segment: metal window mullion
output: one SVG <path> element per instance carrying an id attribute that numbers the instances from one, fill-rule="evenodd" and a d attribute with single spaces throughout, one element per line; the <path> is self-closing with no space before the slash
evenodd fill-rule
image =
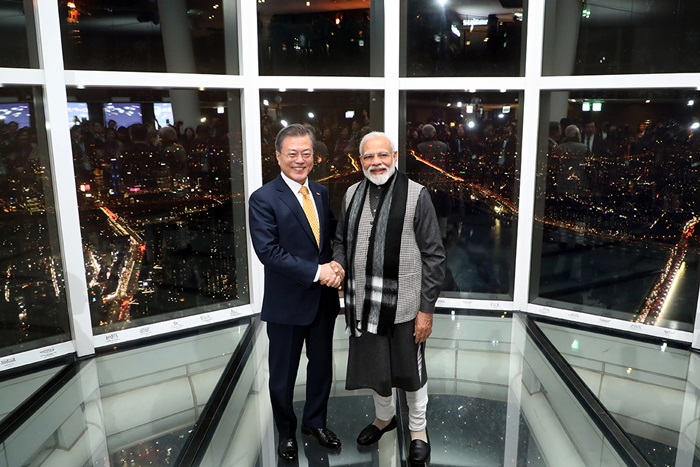
<path id="1" fill-rule="evenodd" d="M 65 70 L 65 85 L 79 87 L 85 86 L 96 87 L 102 87 L 122 89 L 137 88 L 158 88 L 198 89 L 205 88 L 222 89 L 242 86 L 243 80 L 240 76 L 224 75 L 173 73 L 139 72 L 109 71 Z"/>
<path id="2" fill-rule="evenodd" d="M 45 75 L 44 92 L 44 102 L 45 122 L 48 140 L 53 192 L 55 202 L 56 216 L 72 339 L 77 355 L 82 356 L 94 354 L 94 344 L 83 257 L 83 252 L 71 144 L 70 139 L 62 47 L 57 2 L 34 2 L 37 32 L 39 61 Z"/>
<path id="3" fill-rule="evenodd" d="M 252 192 L 262 185 L 262 160 L 260 152 L 261 145 L 260 126 L 260 89 L 261 83 L 259 78 L 257 20 L 257 3 L 244 0 L 237 0 L 237 7 L 239 12 L 238 21 L 240 69 L 243 85 L 241 96 L 242 127 L 243 141 L 243 159 L 244 173 L 246 225 L 248 233 L 250 229 L 248 222 L 248 200 Z M 253 249 L 250 235 L 246 235 L 246 243 L 248 259 L 249 294 L 250 304 L 255 312 L 261 312 L 264 281 L 264 270 Z"/>
<path id="4" fill-rule="evenodd" d="M 256 78 L 258 87 L 262 89 L 269 89 L 284 88 L 289 91 L 294 90 L 304 91 L 308 89 L 321 90 L 372 90 L 381 89 L 384 85 L 384 78 L 378 77 L 333 76 L 260 76 Z"/>
<path id="5" fill-rule="evenodd" d="M 396 52 L 400 49 L 401 25 L 400 0 L 384 0 L 384 78 L 384 131 L 398 146 L 399 138 L 400 112 L 405 111 L 399 108 L 400 54 Z"/>
<path id="6" fill-rule="evenodd" d="M 449 91 L 474 89 L 480 91 L 519 90 L 524 88 L 525 84 L 525 78 L 521 77 L 409 77 L 400 78 L 400 86 L 402 90 L 414 90 L 421 91 L 425 90 L 438 91 Z"/>
<path id="7" fill-rule="evenodd" d="M 545 4 L 544 0 L 530 0 L 528 5 L 526 47 L 525 81 L 521 151 L 520 181 L 518 207 L 517 236 L 515 266 L 515 275 L 513 299 L 517 310 L 526 310 L 529 294 L 533 239 L 534 211 L 536 191 L 538 131 L 540 110 L 540 78 L 541 80 Z"/>
<path id="8" fill-rule="evenodd" d="M 548 306 L 529 303 L 524 311 L 529 315 L 536 315 L 541 316 L 547 319 L 560 320 L 571 322 L 577 325 L 589 325 L 614 331 L 619 331 L 634 335 L 665 339 L 680 342 L 690 343 L 693 338 L 692 332 L 683 331 L 646 324 L 642 324 L 619 318 L 615 318 L 599 315 L 585 311 L 579 311 L 565 308 L 566 304 L 558 304 L 555 306 Z"/>
<path id="9" fill-rule="evenodd" d="M 669 73 L 667 74 L 589 75 L 567 76 L 548 76 L 540 78 L 542 88 L 550 90 L 590 90 L 595 91 L 611 89 L 638 89 L 642 90 L 651 89 L 664 89 L 683 88 L 698 89 L 698 73 Z"/>
<path id="10" fill-rule="evenodd" d="M 4 68 L 0 67 L 0 84 L 5 85 L 22 85 L 26 86 L 35 85 L 43 85 L 44 81 L 44 74 L 42 70 L 34 69 L 26 69 Z"/>

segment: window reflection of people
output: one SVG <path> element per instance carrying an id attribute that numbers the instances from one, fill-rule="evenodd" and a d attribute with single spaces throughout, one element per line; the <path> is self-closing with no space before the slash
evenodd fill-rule
<path id="1" fill-rule="evenodd" d="M 605 140 L 601 134 L 597 132 L 595 122 L 591 121 L 585 123 L 584 128 L 584 134 L 582 140 L 583 144 L 587 147 L 590 153 L 594 155 L 603 155 L 607 153 Z"/>
<path id="2" fill-rule="evenodd" d="M 337 436 L 326 426 L 328 401 L 332 379 L 332 341 L 334 325 L 339 311 L 338 291 L 344 272 L 332 259 L 331 242 L 333 217 L 329 205 L 329 195 L 326 188 L 308 178 L 314 164 L 313 155 L 314 134 L 302 125 L 295 124 L 282 129 L 275 140 L 276 158 L 281 171 L 279 176 L 253 193 L 249 199 L 250 232 L 256 254 L 265 267 L 265 281 L 261 317 L 266 322 L 269 341 L 270 394 L 274 421 L 279 435 L 278 454 L 285 461 L 297 460 L 298 448 L 295 435 L 297 422 L 293 406 L 294 386 L 302 349 L 305 344 L 308 361 L 306 380 L 306 394 L 302 422 L 302 433 L 312 436 L 323 446 L 332 449 L 340 449 L 341 443 Z M 305 189 L 312 198 L 314 215 L 318 223 L 317 238 L 303 207 Z"/>
<path id="3" fill-rule="evenodd" d="M 575 250 L 578 245 L 584 245 L 584 240 L 582 234 L 586 227 L 586 220 L 578 214 L 589 207 L 591 200 L 590 175 L 587 171 L 587 159 L 590 153 L 586 145 L 581 142 L 581 136 L 579 128 L 575 125 L 570 125 L 565 128 L 563 142 L 553 149 L 553 154 L 557 157 L 559 162 L 556 180 L 557 185 L 555 207 L 556 216 L 570 225 L 576 226 L 574 233 L 567 229 L 560 229 L 558 237 L 560 249 Z M 556 268 L 560 277 L 569 278 L 573 276 L 580 279 L 584 276 L 588 277 L 592 270 L 574 259 L 573 255 L 562 255 L 558 260 Z"/>
<path id="4" fill-rule="evenodd" d="M 437 139 L 437 130 L 432 124 L 425 124 L 421 130 L 425 140 L 417 145 L 417 150 L 424 159 L 433 164 L 441 168 L 445 166 L 449 149 L 447 144 Z"/>
<path id="5" fill-rule="evenodd" d="M 340 136 L 336 142 L 333 153 L 333 162 L 336 167 L 345 167 L 347 164 L 347 152 L 346 148 L 350 143 L 350 131 L 348 127 L 342 126 Z"/>
<path id="6" fill-rule="evenodd" d="M 126 189 L 133 188 L 154 188 L 156 184 L 153 174 L 155 171 L 157 160 L 155 156 L 156 152 L 156 148 L 149 143 L 148 129 L 146 125 L 138 123 L 129 126 L 129 134 L 132 144 L 123 151 L 121 165 L 123 184 Z"/>
<path id="7" fill-rule="evenodd" d="M 178 141 L 177 131 L 172 126 L 164 126 L 159 131 L 159 135 L 161 142 L 160 152 L 161 156 L 161 162 L 165 163 L 170 168 L 170 175 L 173 181 L 177 185 L 185 185 L 186 181 L 188 160 L 186 150 Z"/>
<path id="8" fill-rule="evenodd" d="M 428 397 L 425 361 L 425 342 L 431 332 L 433 313 L 444 277 L 445 254 L 435 212 L 427 190 L 396 169 L 398 154 L 392 143 L 383 133 L 373 132 L 366 135 L 360 143 L 360 158 L 365 177 L 362 181 L 350 187 L 344 197 L 335 239 L 334 257 L 347 271 L 345 283 L 345 313 L 350 339 L 346 389 L 370 388 L 373 392 L 376 420 L 361 431 L 356 442 L 361 445 L 375 444 L 384 433 L 396 427 L 395 410 L 392 389 L 405 389 L 409 408 L 409 428 L 411 435 L 409 458 L 415 462 L 425 462 L 431 452 L 426 430 L 426 412 Z"/>
<path id="9" fill-rule="evenodd" d="M 28 180 L 33 178 L 33 174 L 31 167 L 38 164 L 40 156 L 37 145 L 32 141 L 30 129 L 27 126 L 16 131 L 14 144 L 6 154 L 4 163 L 6 172 L 16 179 L 21 180 Z"/>
<path id="10" fill-rule="evenodd" d="M 565 128 L 564 134 L 565 138 L 563 142 L 553 149 L 553 153 L 558 156 L 560 168 L 557 177 L 557 193 L 568 196 L 580 201 L 585 197 L 590 196 L 590 188 L 588 185 L 588 177 L 585 171 L 585 159 L 590 153 L 585 144 L 581 143 L 581 136 L 579 128 L 575 125 L 570 125 Z"/>
<path id="11" fill-rule="evenodd" d="M 502 145 L 500 155 L 498 160 L 498 164 L 503 167 L 504 171 L 508 173 L 512 173 L 516 166 L 516 162 L 518 146 L 518 140 L 516 130 L 517 125 L 514 123 L 510 123 L 504 126 L 504 132 L 502 140 Z"/>
<path id="12" fill-rule="evenodd" d="M 551 154 L 553 150 L 559 143 L 562 135 L 560 123 L 558 122 L 549 122 L 548 145 L 548 154 Z"/>
<path id="13" fill-rule="evenodd" d="M 315 136 L 314 149 L 314 177 L 318 180 L 322 179 L 329 175 L 329 151 L 328 147 L 322 138 L 316 136 L 320 133 L 310 124 L 305 124 L 305 126 L 309 132 L 313 132 Z"/>
<path id="14" fill-rule="evenodd" d="M 559 122 L 550 122 L 549 124 L 547 158 L 547 186 L 552 187 L 556 186 L 556 178 L 559 171 L 559 159 L 554 153 L 555 148 L 559 145 L 562 134 L 561 127 Z"/>
<path id="15" fill-rule="evenodd" d="M 188 153 L 194 148 L 195 132 L 192 127 L 186 127 L 180 137 L 180 142 Z"/>

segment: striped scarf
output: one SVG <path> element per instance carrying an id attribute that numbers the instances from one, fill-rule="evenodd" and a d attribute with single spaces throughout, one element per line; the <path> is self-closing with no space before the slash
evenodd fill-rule
<path id="1" fill-rule="evenodd" d="M 344 297 L 346 324 L 351 335 L 359 336 L 363 330 L 374 334 L 385 335 L 392 332 L 395 318 L 398 298 L 398 279 L 401 242 L 408 191 L 408 177 L 399 171 L 386 183 L 387 189 L 381 192 L 369 240 L 368 256 L 366 261 L 364 300 L 362 306 L 361 321 L 357 323 L 356 310 L 356 285 L 355 254 L 357 241 L 366 241 L 358 238 L 358 229 L 370 182 L 365 178 L 360 183 L 349 204 L 346 212 L 345 233 L 345 245 L 348 268 L 346 272 Z"/>

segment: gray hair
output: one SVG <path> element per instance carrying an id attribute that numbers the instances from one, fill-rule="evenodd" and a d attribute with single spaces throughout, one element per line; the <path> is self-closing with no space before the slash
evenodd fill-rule
<path id="1" fill-rule="evenodd" d="M 575 125 L 570 125 L 565 128 L 565 137 L 568 139 L 575 140 L 573 139 L 580 141 L 580 132 L 579 128 Z"/>
<path id="2" fill-rule="evenodd" d="M 169 142 L 176 141 L 177 139 L 177 131 L 173 128 L 169 126 L 164 126 L 166 127 L 161 127 L 159 131 L 159 135 L 164 141 Z"/>
<path id="3" fill-rule="evenodd" d="M 421 129 L 423 136 L 427 138 L 431 138 L 435 136 L 437 131 L 436 130 L 434 126 L 430 124 L 425 124 Z"/>
<path id="4" fill-rule="evenodd" d="M 388 136 L 384 132 L 374 131 L 365 135 L 361 140 L 359 146 L 359 154 L 362 155 L 364 146 L 366 142 L 372 139 L 379 138 L 384 138 L 389 141 L 391 147 L 392 155 L 395 150 L 394 144 Z"/>

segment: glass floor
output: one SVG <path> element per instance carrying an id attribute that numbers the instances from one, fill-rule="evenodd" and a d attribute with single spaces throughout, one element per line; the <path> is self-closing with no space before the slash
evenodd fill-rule
<path id="1" fill-rule="evenodd" d="M 427 350 L 429 382 L 428 429 L 432 450 L 430 466 L 700 466 L 700 356 L 662 343 L 645 343 L 532 320 L 528 315 L 456 314 L 440 309 Z M 0 467 L 39 466 L 179 466 L 236 467 L 281 465 L 276 454 L 276 435 L 270 409 L 264 323 L 248 317 L 228 327 L 170 341 L 113 352 L 0 381 Z M 373 406 L 369 392 L 344 390 L 347 348 L 341 317 L 336 326 L 334 353 L 334 384 L 329 405 L 328 425 L 344 443 L 340 453 L 330 453 L 298 430 L 299 466 L 407 466 L 407 417 L 403 393 L 397 392 L 399 429 L 385 434 L 377 445 L 361 449 L 354 441 L 360 430 L 374 419 Z M 303 360 L 297 381 L 295 401 L 301 419 L 306 375 Z"/>

